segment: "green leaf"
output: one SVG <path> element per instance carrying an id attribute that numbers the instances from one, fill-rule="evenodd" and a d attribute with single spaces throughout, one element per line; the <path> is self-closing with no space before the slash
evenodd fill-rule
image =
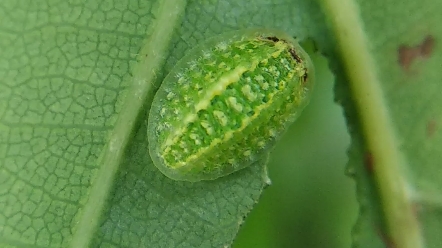
<path id="1" fill-rule="evenodd" d="M 327 33 L 317 5 L 304 0 L 291 5 L 284 2 L 189 2 L 186 6 L 184 1 L 122 1 L 118 2 L 86 1 L 43 1 L 8 1 L 0 3 L 0 40 L 2 49 L 0 53 L 0 138 L 0 245 L 15 247 L 31 246 L 40 247 L 223 247 L 231 244 L 244 218 L 258 200 L 263 188 L 269 181 L 263 161 L 220 180 L 197 183 L 175 182 L 163 176 L 152 164 L 147 151 L 145 120 L 153 90 L 167 72 L 189 47 L 212 35 L 240 28 L 263 26 L 282 29 L 299 38 Z"/>
<path id="2" fill-rule="evenodd" d="M 441 120 L 440 74 L 441 56 L 439 42 L 441 36 L 439 11 L 442 6 L 439 0 L 413 1 L 323 1 L 323 10 L 315 0 L 204 1 L 72 0 L 4 0 L 0 5 L 0 247 L 222 247 L 230 245 L 245 217 L 259 198 L 268 180 L 264 161 L 219 180 L 196 183 L 175 182 L 163 176 L 152 164 L 147 148 L 145 121 L 152 95 L 162 79 L 187 50 L 206 38 L 231 30 L 254 27 L 281 29 L 300 39 L 311 38 L 321 52 L 327 55 L 336 75 L 336 98 L 344 107 L 352 139 L 349 170 L 357 180 L 361 213 L 354 232 L 354 247 L 421 247 L 423 241 L 429 247 L 440 247 L 442 243 L 438 234 L 441 229 L 441 173 L 438 173 L 442 139 L 439 124 Z"/>

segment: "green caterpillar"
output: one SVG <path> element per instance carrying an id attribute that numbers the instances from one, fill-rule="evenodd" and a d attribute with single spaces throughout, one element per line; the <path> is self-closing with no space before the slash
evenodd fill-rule
<path id="1" fill-rule="evenodd" d="M 154 98 L 148 120 L 148 138 L 150 154 L 155 165 L 163 174 L 172 179 L 190 181 L 210 180 L 227 175 L 243 168 L 258 160 L 272 148 L 277 140 L 308 103 L 314 83 L 314 69 L 310 58 L 294 39 L 285 33 L 279 31 L 261 30 L 237 31 L 214 37 L 191 49 L 176 65 L 165 78 Z"/>

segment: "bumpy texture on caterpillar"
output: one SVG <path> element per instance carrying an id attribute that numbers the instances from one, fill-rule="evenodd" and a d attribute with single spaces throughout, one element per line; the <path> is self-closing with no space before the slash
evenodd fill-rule
<path id="1" fill-rule="evenodd" d="M 293 38 L 283 32 L 270 30 L 247 30 L 233 32 L 212 38 L 190 50 L 176 65 L 165 78 L 154 98 L 148 119 L 148 138 L 150 155 L 156 167 L 168 177 L 177 180 L 195 181 L 216 179 L 248 166 L 268 152 L 279 138 L 307 104 L 309 100 L 314 80 L 314 69 L 309 57 Z"/>

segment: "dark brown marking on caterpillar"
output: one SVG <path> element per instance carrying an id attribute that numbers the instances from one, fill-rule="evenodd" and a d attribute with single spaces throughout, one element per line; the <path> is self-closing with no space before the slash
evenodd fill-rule
<path id="1" fill-rule="evenodd" d="M 296 49 L 291 48 L 289 51 L 292 56 L 298 63 L 302 63 L 302 61 L 301 57 L 298 56 L 295 50 Z"/>

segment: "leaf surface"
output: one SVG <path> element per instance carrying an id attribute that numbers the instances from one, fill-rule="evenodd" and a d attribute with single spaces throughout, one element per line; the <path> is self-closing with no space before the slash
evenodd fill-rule
<path id="1" fill-rule="evenodd" d="M 0 55 L 0 245 L 15 247 L 85 247 L 90 246 L 111 247 L 223 247 L 231 244 L 244 218 L 258 200 L 263 188 L 268 182 L 264 161 L 225 178 L 209 182 L 193 183 L 175 182 L 163 176 L 152 164 L 147 149 L 145 120 L 151 95 L 155 87 L 186 50 L 208 37 L 230 30 L 254 27 L 265 27 L 281 29 L 299 38 L 315 36 L 324 43 L 325 26 L 317 5 L 308 1 L 298 1 L 290 4 L 285 1 L 242 1 L 191 1 L 187 3 L 179 1 L 57 1 L 53 0 L 25 1 L 5 1 L 0 4 L 0 40 L 2 49 Z"/>
<path id="2" fill-rule="evenodd" d="M 442 175 L 439 171 L 442 137 L 440 130 L 442 97 L 440 84 L 442 57 L 439 42 L 441 38 L 441 2 L 436 0 L 414 1 L 322 1 L 322 10 L 318 2 L 306 0 L 240 1 L 138 1 L 134 0 L 108 1 L 7 0 L 0 3 L 0 243 L 4 247 L 221 247 L 231 244 L 244 218 L 257 201 L 268 180 L 264 161 L 220 180 L 196 183 L 175 182 L 165 177 L 153 166 L 147 150 L 145 119 L 153 92 L 167 73 L 187 50 L 206 38 L 231 30 L 254 27 L 265 27 L 283 30 L 300 39 L 311 38 L 321 52 L 327 55 L 336 77 L 336 98 L 344 107 L 352 140 L 349 152 L 349 171 L 357 180 L 361 214 L 353 233 L 355 247 L 407 247 L 407 240 L 414 247 L 440 247 Z"/>

